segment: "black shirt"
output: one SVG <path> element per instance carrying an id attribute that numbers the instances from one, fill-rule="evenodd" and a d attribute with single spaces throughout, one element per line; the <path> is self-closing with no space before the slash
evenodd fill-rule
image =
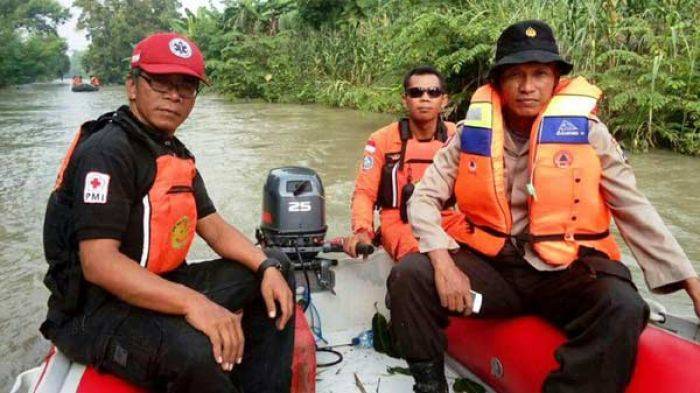
<path id="1" fill-rule="evenodd" d="M 148 138 L 156 144 L 161 154 L 171 154 L 184 158 L 194 158 L 179 140 L 164 133 L 150 129 L 135 118 L 125 105 L 114 114 L 124 121 L 109 123 L 78 145 L 64 176 L 64 184 L 61 192 L 72 200 L 72 221 L 76 241 L 104 238 L 121 240 L 120 252 L 137 261 L 141 258 L 143 244 L 143 221 L 144 207 L 142 201 L 155 179 L 156 169 L 155 157 L 142 138 Z M 207 193 L 202 177 L 197 170 L 193 184 L 198 220 L 217 211 Z M 84 193 L 92 186 L 85 181 L 101 185 L 96 198 L 87 198 Z M 136 134 L 124 131 L 121 125 L 125 123 L 136 124 Z"/>

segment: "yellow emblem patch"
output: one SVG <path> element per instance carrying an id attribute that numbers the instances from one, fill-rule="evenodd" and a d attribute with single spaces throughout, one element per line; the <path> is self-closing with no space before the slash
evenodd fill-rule
<path id="1" fill-rule="evenodd" d="M 537 34 L 536 30 L 532 27 L 528 27 L 525 32 L 526 36 L 532 38 L 536 37 L 537 35 Z"/>
<path id="2" fill-rule="evenodd" d="M 189 232 L 190 224 L 190 220 L 188 216 L 184 216 L 178 220 L 172 228 L 171 233 L 171 244 L 172 248 L 177 249 L 182 249 L 185 245 L 187 241 Z"/>

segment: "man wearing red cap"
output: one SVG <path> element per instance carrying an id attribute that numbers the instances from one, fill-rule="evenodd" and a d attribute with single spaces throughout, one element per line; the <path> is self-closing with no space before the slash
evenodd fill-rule
<path id="1" fill-rule="evenodd" d="M 220 217 L 210 199 L 191 153 L 173 134 L 192 111 L 201 81 L 208 84 L 202 54 L 194 43 L 175 33 L 153 34 L 136 45 L 131 60 L 131 71 L 126 82 L 129 105 L 83 124 L 62 164 L 45 216 L 44 247 L 49 269 L 44 281 L 51 292 L 47 318 L 40 329 L 72 361 L 89 364 L 147 388 L 177 392 L 226 392 L 230 391 L 277 392 L 290 390 L 293 333 L 293 298 L 288 282 L 291 276 L 285 256 L 275 251 L 263 252 Z M 189 265 L 184 261 L 196 232 L 222 259 Z"/>

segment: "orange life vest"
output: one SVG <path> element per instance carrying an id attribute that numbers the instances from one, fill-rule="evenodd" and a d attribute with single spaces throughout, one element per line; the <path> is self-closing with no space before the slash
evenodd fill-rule
<path id="1" fill-rule="evenodd" d="M 429 141 L 420 141 L 412 137 L 407 119 L 405 118 L 398 122 L 398 132 L 393 132 L 387 136 L 397 139 L 386 144 L 400 146 L 399 150 L 385 152 L 385 163 L 381 171 L 379 190 L 377 200 L 377 207 L 383 209 L 405 208 L 405 203 L 414 188 L 406 185 L 412 185 L 421 179 L 425 171 L 432 162 L 435 154 L 444 144 L 448 137 L 448 129 L 442 121 L 438 122 L 435 137 Z"/>
<path id="2" fill-rule="evenodd" d="M 161 155 L 156 160 L 156 176 L 152 186 L 142 201 L 144 209 L 144 227 L 143 250 L 140 264 L 155 273 L 159 274 L 173 270 L 184 262 L 194 237 L 197 218 L 197 213 L 193 185 L 196 172 L 193 160 L 181 158 L 171 155 Z"/>
<path id="3" fill-rule="evenodd" d="M 528 185 L 529 233 L 521 236 L 528 240 L 539 257 L 548 264 L 558 266 L 567 265 L 577 259 L 581 245 L 606 253 L 613 260 L 620 260 L 620 251 L 610 231 L 610 212 L 600 191 L 601 167 L 600 160 L 588 140 L 589 119 L 602 92 L 582 78 L 562 79 L 545 110 L 538 116 L 533 124 L 530 136 L 529 167 L 530 181 Z M 501 108 L 501 98 L 490 84 L 479 88 L 473 95 L 468 113 L 463 125 L 460 140 L 461 150 L 458 173 L 455 184 L 455 193 L 459 209 L 465 214 L 471 230 L 458 235 L 456 240 L 489 256 L 496 256 L 511 235 L 512 222 L 504 172 L 504 124 Z"/>
<path id="4" fill-rule="evenodd" d="M 197 219 L 197 213 L 193 185 L 196 172 L 195 164 L 193 158 L 182 158 L 168 153 L 149 138 L 133 122 L 123 118 L 104 116 L 102 122 L 113 121 L 121 126 L 120 128 L 146 145 L 153 155 L 156 165 L 156 171 L 153 183 L 141 200 L 143 207 L 143 229 L 142 252 L 139 264 L 158 275 L 175 269 L 183 263 L 194 238 Z M 81 127 L 72 142 L 61 164 L 55 185 L 54 191 L 61 187 L 64 180 L 64 173 L 77 146 L 102 127 L 93 125 L 89 131 Z"/>

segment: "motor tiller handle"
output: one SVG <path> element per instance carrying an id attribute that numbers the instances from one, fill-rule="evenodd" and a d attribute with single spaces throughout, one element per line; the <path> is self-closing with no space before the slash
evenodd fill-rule
<path id="1" fill-rule="evenodd" d="M 334 252 L 344 252 L 343 244 L 344 240 L 342 237 L 338 237 L 329 241 L 324 244 L 323 248 L 323 252 L 329 253 Z M 361 243 L 356 244 L 356 251 L 358 255 L 369 256 L 374 252 L 374 248 L 371 244 Z"/>
<path id="2" fill-rule="evenodd" d="M 362 243 L 358 243 L 356 246 L 356 251 L 358 255 L 368 256 L 372 254 L 374 251 L 374 247 L 370 244 Z"/>

